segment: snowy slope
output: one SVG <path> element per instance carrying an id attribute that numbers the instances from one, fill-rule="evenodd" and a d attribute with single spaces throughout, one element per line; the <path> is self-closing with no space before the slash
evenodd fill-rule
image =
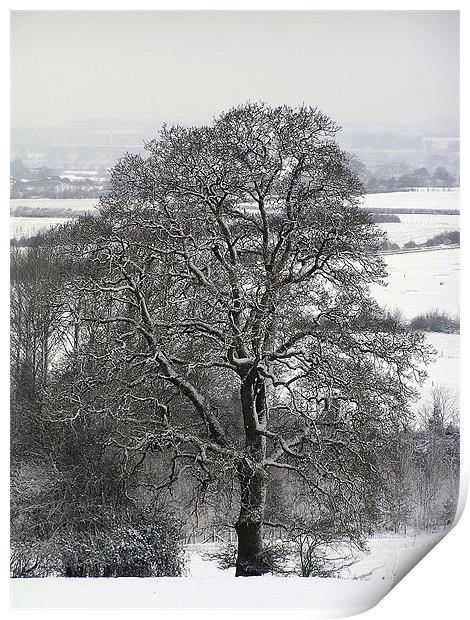
<path id="1" fill-rule="evenodd" d="M 364 195 L 363 206 L 372 209 L 376 208 L 397 210 L 408 209 L 457 210 L 460 208 L 460 190 L 457 189 L 449 191 L 421 191 L 399 192 L 370 194 Z"/>
<path id="2" fill-rule="evenodd" d="M 387 287 L 374 286 L 371 291 L 380 304 L 392 310 L 399 308 L 407 319 L 436 308 L 454 316 L 459 314 L 459 288 L 460 254 L 459 248 L 388 255 L 384 257 L 389 274 Z"/>
<path id="3" fill-rule="evenodd" d="M 391 242 L 396 243 L 401 246 L 407 242 L 412 240 L 419 244 L 424 242 L 440 233 L 457 230 L 460 230 L 460 215 L 430 214 L 407 214 L 399 214 L 400 223 L 384 223 L 378 224 L 379 228 L 384 231 Z"/>
<path id="4" fill-rule="evenodd" d="M 379 303 L 392 311 L 399 308 L 407 319 L 434 309 L 447 312 L 451 316 L 459 315 L 459 290 L 460 250 L 456 248 L 404 254 L 396 254 L 385 256 L 389 275 L 387 287 L 374 286 L 372 291 Z M 446 387 L 457 400 L 459 395 L 459 346 L 460 338 L 458 334 L 429 333 L 425 336 L 437 353 L 435 359 L 427 368 L 428 377 L 421 389 L 422 398 L 416 406 L 421 406 L 430 399 L 434 387 Z"/>
<path id="5" fill-rule="evenodd" d="M 204 560 L 202 546 L 189 546 L 191 576 L 180 578 L 153 578 L 81 579 L 49 578 L 45 579 L 19 579 L 11 580 L 12 607 L 17 608 L 251 608 L 276 609 L 301 608 L 321 611 L 320 618 L 337 617 L 366 610 L 379 601 L 442 537 L 443 532 L 433 534 L 404 537 L 378 537 L 370 540 L 371 553 L 349 569 L 342 579 L 332 579 L 266 576 L 255 578 L 234 579 L 233 571 L 219 571 L 214 560 Z M 208 550 L 213 549 L 213 545 L 207 545 Z"/>

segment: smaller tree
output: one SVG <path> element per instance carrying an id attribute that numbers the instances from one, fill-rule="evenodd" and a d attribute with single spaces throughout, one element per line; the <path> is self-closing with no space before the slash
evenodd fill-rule
<path id="1" fill-rule="evenodd" d="M 416 522 L 418 527 L 427 529 L 451 522 L 456 511 L 459 485 L 460 435 L 458 424 L 458 412 L 455 400 L 447 389 L 437 388 L 432 391 L 431 403 L 423 407 L 420 413 L 420 421 L 421 425 L 416 438 L 416 469 L 415 496 L 417 500 Z"/>
<path id="2" fill-rule="evenodd" d="M 363 534 L 353 522 L 346 522 L 337 514 L 325 512 L 316 515 L 307 511 L 294 517 L 288 527 L 287 534 L 293 548 L 296 567 L 299 575 L 303 577 L 336 577 L 342 571 L 356 562 L 361 552 L 366 552 L 367 548 Z"/>
<path id="3" fill-rule="evenodd" d="M 381 465 L 382 484 L 381 489 L 381 524 L 386 529 L 398 533 L 402 528 L 405 535 L 412 516 L 415 503 L 414 488 L 414 475 L 415 437 L 413 432 L 408 426 L 391 433 L 384 444 Z"/>

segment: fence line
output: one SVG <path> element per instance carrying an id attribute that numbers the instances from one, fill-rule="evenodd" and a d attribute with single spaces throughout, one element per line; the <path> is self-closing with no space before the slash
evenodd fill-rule
<path id="1" fill-rule="evenodd" d="M 185 534 L 184 539 L 185 544 L 194 544 L 217 543 L 224 544 L 235 543 L 237 539 L 235 529 L 234 527 L 224 526 L 207 526 L 203 528 L 194 528 Z M 282 528 L 267 525 L 264 529 L 264 534 L 263 538 L 268 541 L 273 541 L 282 537 Z"/>

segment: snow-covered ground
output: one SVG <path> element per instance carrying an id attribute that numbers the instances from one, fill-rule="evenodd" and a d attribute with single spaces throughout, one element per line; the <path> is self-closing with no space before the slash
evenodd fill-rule
<path id="1" fill-rule="evenodd" d="M 233 570 L 220 572 L 215 561 L 204 558 L 204 550 L 215 550 L 213 545 L 189 545 L 190 569 L 188 577 L 167 578 L 70 579 L 60 578 L 11 580 L 11 600 L 13 608 L 242 608 L 286 609 L 291 608 L 309 609 L 321 618 L 338 617 L 366 610 L 378 602 L 443 536 L 443 531 L 433 534 L 405 537 L 393 536 L 375 537 L 369 541 L 370 553 L 350 568 L 343 578 L 333 579 L 264 576 L 256 578 L 233 578 Z"/>
<path id="2" fill-rule="evenodd" d="M 432 398 L 432 391 L 436 388 L 445 388 L 448 392 L 450 397 L 455 401 L 457 406 L 460 392 L 459 383 L 459 356 L 460 334 L 427 333 L 426 336 L 427 341 L 436 350 L 436 355 L 433 362 L 429 364 L 426 370 L 428 375 L 426 381 L 420 389 L 421 398 L 416 406 L 420 407 L 431 402 Z"/>
<path id="3" fill-rule="evenodd" d="M 400 223 L 382 223 L 378 224 L 379 228 L 386 232 L 388 238 L 391 242 L 396 243 L 401 246 L 407 242 L 412 240 L 419 244 L 424 242 L 440 233 L 460 229 L 460 215 L 430 214 L 399 214 Z"/>
<path id="4" fill-rule="evenodd" d="M 459 287 L 460 253 L 459 247 L 450 249 L 388 255 L 384 257 L 389 274 L 387 287 L 373 286 L 372 292 L 380 304 L 392 310 L 399 308 L 407 319 L 436 308 L 446 312 L 452 316 L 459 314 Z"/>
<path id="5" fill-rule="evenodd" d="M 73 212 L 94 212 L 98 203 L 98 198 L 92 199 L 10 199 L 10 210 L 11 212 L 20 207 L 26 207 L 34 209 L 69 210 Z M 70 219 L 65 217 L 48 217 L 10 216 L 10 238 L 15 238 L 28 237 L 48 229 L 57 224 L 64 223 Z"/>
<path id="6" fill-rule="evenodd" d="M 57 224 L 62 224 L 70 220 L 70 218 L 58 217 L 10 217 L 10 238 L 14 238 L 29 237 L 46 230 Z"/>
<path id="7" fill-rule="evenodd" d="M 20 207 L 56 209 L 70 209 L 76 211 L 93 211 L 98 203 L 98 198 L 60 199 L 39 198 L 37 199 L 10 199 L 10 210 Z"/>
<path id="8" fill-rule="evenodd" d="M 436 250 L 414 253 L 389 255 L 385 257 L 389 275 L 387 287 L 373 286 L 373 293 L 379 303 L 391 310 L 399 309 L 407 320 L 417 315 L 436 309 L 447 312 L 450 316 L 459 315 L 459 289 L 460 249 L 454 249 Z M 460 338 L 459 334 L 429 333 L 425 336 L 437 353 L 435 359 L 427 368 L 428 377 L 421 389 L 422 398 L 416 406 L 420 407 L 430 399 L 434 387 L 445 387 L 457 400 L 459 395 L 459 346 Z"/>
<path id="9" fill-rule="evenodd" d="M 375 208 L 396 210 L 407 209 L 457 210 L 460 208 L 460 190 L 457 188 L 450 191 L 420 191 L 400 192 L 369 194 L 364 196 L 363 206 L 369 208 Z"/>
<path id="10" fill-rule="evenodd" d="M 217 578 L 124 578 L 108 579 L 104 578 L 90 579 L 16 579 L 11 581 L 11 606 L 15 609 L 165 609 L 258 609 L 310 609 L 312 617 L 331 618 L 341 617 L 365 611 L 376 604 L 390 591 L 394 584 L 392 580 L 357 580 L 285 578 L 266 576 L 254 578 L 221 579 Z"/>

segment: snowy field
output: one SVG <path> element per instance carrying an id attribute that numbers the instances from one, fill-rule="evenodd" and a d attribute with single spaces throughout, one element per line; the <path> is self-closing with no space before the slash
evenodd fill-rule
<path id="1" fill-rule="evenodd" d="M 70 220 L 70 218 L 58 217 L 10 217 L 10 239 L 14 238 L 29 237 L 46 230 L 57 224 L 62 224 Z"/>
<path id="2" fill-rule="evenodd" d="M 373 293 L 379 303 L 392 311 L 399 309 L 407 319 L 434 309 L 447 312 L 451 316 L 459 315 L 459 289 L 460 249 L 454 248 L 413 253 L 386 255 L 385 259 L 389 273 L 388 287 L 373 286 Z M 459 334 L 430 333 L 426 334 L 427 340 L 437 352 L 435 361 L 427 367 L 428 378 L 421 389 L 422 398 L 416 406 L 420 407 L 430 399 L 434 387 L 445 387 L 457 400 L 459 395 L 459 346 L 460 338 Z"/>
<path id="3" fill-rule="evenodd" d="M 93 211 L 98 203 L 98 198 L 84 199 L 51 199 L 39 198 L 37 199 L 10 199 L 10 211 L 16 208 L 20 207 L 56 209 L 70 209 L 76 211 Z"/>
<path id="4" fill-rule="evenodd" d="M 408 209 L 458 210 L 460 207 L 460 189 L 446 191 L 417 191 L 368 194 L 364 196 L 363 206 L 369 208 L 375 208 L 395 210 Z"/>
<path id="5" fill-rule="evenodd" d="M 68 210 L 78 212 L 94 212 L 99 199 L 94 198 L 92 199 L 10 199 L 10 212 L 19 207 L 26 207 L 34 209 Z M 55 225 L 67 222 L 71 218 L 63 217 L 36 217 L 10 216 L 10 238 L 15 238 L 28 237 L 50 228 Z"/>
<path id="6" fill-rule="evenodd" d="M 454 230 L 459 230 L 459 215 L 426 215 L 404 214 L 400 215 L 401 223 L 382 223 L 377 226 L 387 233 L 388 238 L 393 242 L 401 246 L 408 241 L 413 240 L 420 244 L 439 233 Z M 62 223 L 69 218 L 10 216 L 10 238 L 33 235 L 40 231 L 45 230 L 58 223 Z M 74 211 L 90 210 L 86 204 L 83 208 L 70 206 L 65 208 L 69 208 Z M 66 201 L 50 201 L 54 202 L 68 202 Z"/>
<path id="7" fill-rule="evenodd" d="M 371 291 L 380 304 L 392 311 L 399 308 L 407 319 L 436 308 L 454 316 L 459 314 L 459 288 L 460 254 L 459 248 L 451 248 L 442 250 L 433 250 L 413 253 L 393 254 L 384 256 L 389 274 L 387 287 L 373 286 Z"/>
<path id="8" fill-rule="evenodd" d="M 382 223 L 378 224 L 379 228 L 386 232 L 388 238 L 391 242 L 396 243 L 401 246 L 407 242 L 412 240 L 419 244 L 424 242 L 438 234 L 444 232 L 456 230 L 460 230 L 460 215 L 428 214 L 399 214 L 400 223 Z"/>
<path id="9" fill-rule="evenodd" d="M 376 537 L 369 540 L 370 554 L 363 557 L 339 579 L 333 579 L 265 576 L 256 578 L 234 579 L 232 570 L 222 571 L 218 569 L 216 562 L 205 558 L 205 551 L 215 550 L 213 545 L 188 545 L 189 572 L 187 577 L 177 578 L 72 579 L 60 578 L 11 580 L 11 600 L 13 608 L 220 608 L 309 609 L 319 611 L 318 618 L 337 617 L 367 610 L 381 599 L 442 537 L 444 532 L 440 531 L 433 534 L 403 537 L 396 536 Z"/>
<path id="10" fill-rule="evenodd" d="M 415 407 L 421 407 L 431 402 L 433 389 L 438 388 L 445 388 L 454 400 L 457 406 L 460 392 L 459 385 L 459 358 L 460 334 L 426 333 L 427 342 L 433 347 L 436 352 L 434 360 L 427 368 L 428 377 L 420 390 L 421 398 Z"/>
<path id="11" fill-rule="evenodd" d="M 459 215 L 454 216 L 434 214 L 400 214 L 401 223 L 386 223 L 378 225 L 386 232 L 390 241 L 401 245 L 411 240 L 421 243 L 441 232 L 459 229 Z M 406 192 L 366 195 L 363 200 L 365 206 L 391 209 L 395 211 L 406 208 L 458 209 L 459 191 L 424 192 Z M 99 199 L 10 199 L 10 210 L 20 207 L 56 209 L 69 209 L 73 211 L 95 211 Z M 10 230 L 10 237 L 30 236 L 57 223 L 57 218 L 11 217 Z"/>
<path id="12" fill-rule="evenodd" d="M 395 580 L 400 575 L 397 557 L 403 550 L 409 551 L 428 546 L 432 547 L 440 537 L 441 532 L 405 536 L 387 534 L 374 536 L 368 540 L 368 546 L 370 553 L 361 553 L 357 562 L 342 571 L 340 578 L 345 580 L 349 579 L 358 580 L 378 579 Z M 230 579 L 235 577 L 235 568 L 220 570 L 216 561 L 210 557 L 221 545 L 211 543 L 187 545 L 187 577 L 202 577 L 207 578 Z"/>

